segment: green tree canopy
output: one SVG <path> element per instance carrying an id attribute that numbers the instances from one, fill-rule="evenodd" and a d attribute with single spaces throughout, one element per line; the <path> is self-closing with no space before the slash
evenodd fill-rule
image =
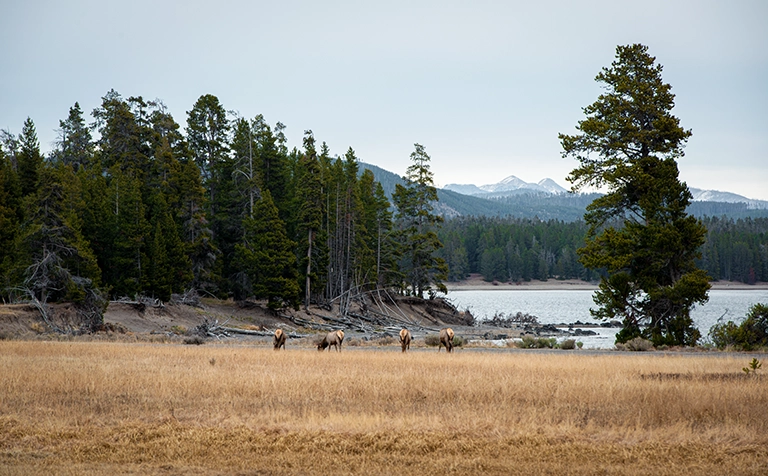
<path id="1" fill-rule="evenodd" d="M 297 280 L 296 257 L 293 252 L 295 244 L 287 236 L 283 222 L 279 218 L 277 209 L 273 202 L 269 191 L 265 190 L 260 200 L 256 201 L 253 217 L 247 217 L 244 221 L 245 232 L 243 242 L 236 245 L 236 260 L 241 263 L 248 278 L 252 295 L 258 299 L 267 299 L 269 308 L 278 309 L 287 304 L 294 307 L 298 305 L 299 297 L 299 288 Z"/>
<path id="2" fill-rule="evenodd" d="M 423 145 L 417 143 L 411 157 L 412 165 L 408 167 L 405 178 L 406 186 L 398 184 L 393 195 L 393 201 L 397 211 L 397 220 L 399 240 L 403 250 L 402 271 L 405 278 L 406 286 L 414 295 L 422 297 L 424 292 L 430 290 L 433 283 L 442 293 L 447 291 L 442 281 L 446 279 L 448 270 L 444 259 L 437 256 L 436 251 L 442 247 L 435 230 L 443 221 L 442 217 L 434 213 L 433 203 L 437 201 L 438 197 L 429 163 L 431 159 Z"/>
<path id="3" fill-rule="evenodd" d="M 685 212 L 693 197 L 685 184 L 679 181 L 676 160 L 684 155 L 683 148 L 691 133 L 680 126 L 679 119 L 670 113 L 675 101 L 670 86 L 661 79 L 662 66 L 657 64 L 644 45 L 617 46 L 616 60 L 595 77 L 606 89 L 596 102 L 584 109 L 587 118 L 578 122 L 576 135 L 559 134 L 564 156 L 578 159 L 579 165 L 568 177 L 575 191 L 588 187 L 604 188 L 607 192 L 587 207 L 585 219 L 589 227 L 586 246 L 579 250 L 580 260 L 587 268 L 607 270 L 593 299 L 600 307 L 592 312 L 596 318 L 621 318 L 625 327 L 616 338 L 621 342 L 641 334 L 659 344 L 694 345 L 700 336 L 689 315 L 694 304 L 707 302 L 709 285 L 706 273 L 696 268 L 694 262 L 705 239 L 706 229 L 699 221 Z"/>

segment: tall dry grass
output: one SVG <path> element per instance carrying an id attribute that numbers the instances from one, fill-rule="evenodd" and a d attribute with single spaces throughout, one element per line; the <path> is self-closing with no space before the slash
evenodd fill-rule
<path id="1" fill-rule="evenodd" d="M 768 378 L 746 376 L 740 371 L 748 359 L 738 355 L 678 355 L 558 352 L 461 351 L 452 355 L 432 351 L 404 353 L 362 348 L 326 353 L 294 348 L 284 352 L 241 346 L 188 346 L 114 343 L 0 342 L 0 473 L 5 474 L 232 474 L 273 473 L 324 474 L 460 473 L 561 472 L 628 474 L 767 474 L 768 463 Z"/>

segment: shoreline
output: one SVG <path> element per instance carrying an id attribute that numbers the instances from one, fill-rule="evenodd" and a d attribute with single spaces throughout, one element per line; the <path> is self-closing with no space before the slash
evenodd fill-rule
<path id="1" fill-rule="evenodd" d="M 575 280 L 559 280 L 551 279 L 547 281 L 534 280 L 526 282 L 487 282 L 478 276 L 473 275 L 468 279 L 457 282 L 444 282 L 449 293 L 459 291 L 532 291 L 536 290 L 551 291 L 565 291 L 570 290 L 593 291 L 598 289 L 598 283 Z M 759 291 L 768 290 L 768 282 L 760 282 L 753 285 L 739 282 L 716 281 L 709 283 L 712 285 L 711 290 L 748 290 Z"/>

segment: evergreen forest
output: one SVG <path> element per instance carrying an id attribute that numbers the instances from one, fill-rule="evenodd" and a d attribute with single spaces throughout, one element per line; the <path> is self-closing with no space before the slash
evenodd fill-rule
<path id="1" fill-rule="evenodd" d="M 600 278 L 600 270 L 587 269 L 579 262 L 577 250 L 583 247 L 588 226 L 582 221 L 567 222 L 559 220 L 522 219 L 510 217 L 458 217 L 445 222 L 437 234 L 444 246 L 438 253 L 449 263 L 449 280 L 458 280 L 470 273 L 480 273 L 486 281 L 519 281 L 555 279 L 579 279 L 593 281 Z M 707 229 L 706 242 L 700 249 L 701 257 L 695 261 L 698 268 L 705 270 L 712 280 L 737 281 L 750 284 L 768 280 L 768 218 L 733 218 L 721 217 L 702 217 L 702 222 Z"/>
<path id="2" fill-rule="evenodd" d="M 362 166 L 351 147 L 342 155 L 335 154 L 309 130 L 303 132 L 301 148 L 288 149 L 285 124 L 269 124 L 262 115 L 247 119 L 228 112 L 214 95 L 202 95 L 189 110 L 183 128 L 159 100 L 147 101 L 140 97 L 125 98 L 112 89 L 93 112 L 89 123 L 77 102 L 60 123 L 57 142 L 50 154 L 41 153 L 33 120 L 27 118 L 18 135 L 6 130 L 0 131 L 0 291 L 5 301 L 23 297 L 39 302 L 72 301 L 98 306 L 106 299 L 145 296 L 165 301 L 189 290 L 219 298 L 265 299 L 272 308 L 315 304 L 340 304 L 356 293 L 382 287 L 417 296 L 445 289 L 442 280 L 458 280 L 477 272 L 490 282 L 559 279 L 598 280 L 600 271 L 586 269 L 577 258 L 588 228 L 583 221 L 461 215 L 441 211 L 431 177 L 430 158 L 418 143 L 402 182 L 384 188 L 370 169 Z M 768 218 L 704 217 L 707 237 L 697 264 L 713 278 L 747 282 L 768 281 Z M 487 200 L 489 215 L 499 211 Z"/>

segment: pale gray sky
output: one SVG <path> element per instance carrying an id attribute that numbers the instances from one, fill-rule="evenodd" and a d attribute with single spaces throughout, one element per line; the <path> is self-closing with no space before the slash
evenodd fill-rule
<path id="1" fill-rule="evenodd" d="M 290 145 L 300 146 L 304 129 L 313 129 L 317 141 L 326 141 L 334 154 L 343 154 L 351 145 L 360 159 L 403 175 L 415 142 L 426 146 L 437 184 L 460 183 L 488 184 L 512 174 L 532 183 L 548 176 L 565 187 L 565 176 L 578 164 L 561 156 L 557 132 L 574 133 L 583 108 L 595 101 L 601 90 L 593 77 L 613 61 L 617 44 L 643 43 L 664 67 L 663 79 L 672 85 L 680 124 L 694 131 L 680 164 L 681 176 L 691 187 L 728 191 L 768 201 L 768 0 L 526 1 L 289 1 L 87 1 L 0 1 L 0 126 L 18 134 L 27 115 L 34 120 L 43 151 L 50 149 L 60 122 L 77 100 L 88 116 L 111 87 L 123 95 L 162 99 L 179 124 L 186 126 L 186 113 L 201 94 L 215 94 L 225 107 L 248 117 L 263 113 L 268 123 L 284 122 Z"/>

